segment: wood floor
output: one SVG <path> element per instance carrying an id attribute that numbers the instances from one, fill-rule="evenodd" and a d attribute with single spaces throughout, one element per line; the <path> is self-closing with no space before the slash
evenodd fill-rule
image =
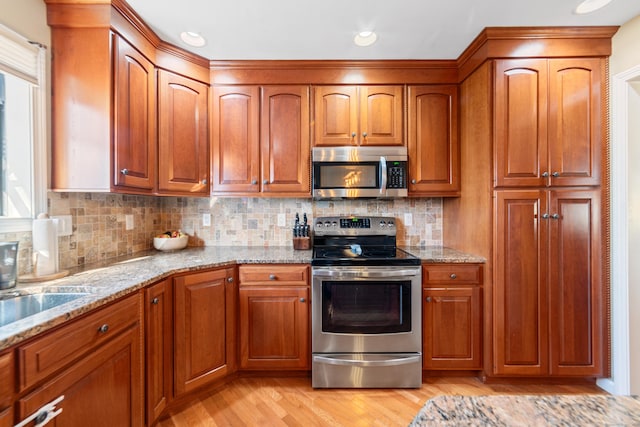
<path id="1" fill-rule="evenodd" d="M 240 378 L 214 392 L 202 395 L 188 406 L 159 422 L 159 427 L 236 426 L 338 426 L 352 427 L 367 426 L 407 426 L 427 400 L 438 395 L 546 394 L 605 393 L 595 385 L 514 385 L 484 384 L 475 378 L 463 377 L 432 378 L 425 380 L 421 389 L 392 389 L 378 390 L 356 389 L 312 389 L 310 378 L 290 377 L 286 378 Z"/>

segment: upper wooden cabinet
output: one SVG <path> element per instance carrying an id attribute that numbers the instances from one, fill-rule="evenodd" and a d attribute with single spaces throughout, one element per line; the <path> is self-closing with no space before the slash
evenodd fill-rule
<path id="1" fill-rule="evenodd" d="M 604 60 L 599 58 L 572 58 L 568 59 L 525 59 L 499 60 L 495 62 L 495 134 L 496 144 L 495 185 L 499 187 L 600 185 L 601 174 L 602 104 L 602 80 Z"/>
<path id="2" fill-rule="evenodd" d="M 409 169 L 409 196 L 458 196 L 460 191 L 460 168 L 458 130 L 458 91 L 456 85 L 430 85 L 426 86 L 408 86 L 408 147 Z"/>
<path id="3" fill-rule="evenodd" d="M 112 4 L 78 4 L 47 0 L 47 19 L 51 28 L 52 50 L 52 189 L 59 191 L 89 191 L 152 195 L 186 195 L 209 196 L 207 116 L 208 64 L 204 59 L 164 44 L 139 19 L 124 2 L 114 0 Z"/>
<path id="4" fill-rule="evenodd" d="M 295 86 L 214 86 L 212 100 L 213 194 L 259 194 L 273 196 L 289 196 L 304 197 L 310 195 L 309 92 L 309 86 Z"/>
<path id="5" fill-rule="evenodd" d="M 403 97 L 404 87 L 400 85 L 390 86 L 318 86 L 314 87 L 315 110 L 314 115 L 314 146 L 378 145 L 385 146 L 404 145 L 403 122 Z"/>
<path id="6" fill-rule="evenodd" d="M 208 196 L 210 187 L 209 176 L 208 103 L 208 86 L 200 82 L 163 70 L 158 70 L 158 193 L 197 195 Z"/>
<path id="7" fill-rule="evenodd" d="M 157 152 L 156 135 L 156 88 L 155 69 L 152 63 L 122 38 L 114 34 L 113 40 L 115 60 L 114 75 L 114 110 L 113 127 L 114 131 L 113 152 L 114 172 L 113 170 L 114 189 L 129 188 L 144 192 L 151 192 L 155 189 Z"/>

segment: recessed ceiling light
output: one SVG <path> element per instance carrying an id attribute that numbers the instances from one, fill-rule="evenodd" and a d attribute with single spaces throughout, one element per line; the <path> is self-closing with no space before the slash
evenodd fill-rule
<path id="1" fill-rule="evenodd" d="M 359 46 L 364 47 L 369 46 L 376 42 L 377 38 L 376 32 L 371 31 L 362 31 L 357 34 L 354 38 L 354 43 Z"/>
<path id="2" fill-rule="evenodd" d="M 203 47 L 206 43 L 205 39 L 198 33 L 188 31 L 180 33 L 180 37 L 184 43 L 194 47 Z"/>
<path id="3" fill-rule="evenodd" d="M 584 0 L 576 7 L 575 12 L 577 14 L 587 14 L 595 11 L 602 8 L 611 2 L 613 0 Z"/>

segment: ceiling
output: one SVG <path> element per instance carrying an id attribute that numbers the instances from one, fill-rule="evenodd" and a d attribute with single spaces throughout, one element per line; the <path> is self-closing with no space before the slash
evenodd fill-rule
<path id="1" fill-rule="evenodd" d="M 128 0 L 128 2 L 162 39 L 211 60 L 275 60 L 328 59 L 345 60 L 378 59 L 456 59 L 479 33 L 486 27 L 515 26 L 568 26 L 621 25 L 640 14 L 640 0 L 614 0 L 602 9 L 587 15 L 577 15 L 572 12 L 581 0 L 314 0 Z M 208 42 L 201 48 L 190 48 L 180 40 L 179 35 L 183 31 L 200 32 Z M 363 30 L 374 30 L 378 37 L 377 43 L 367 47 L 358 47 L 352 42 L 356 33 Z"/>

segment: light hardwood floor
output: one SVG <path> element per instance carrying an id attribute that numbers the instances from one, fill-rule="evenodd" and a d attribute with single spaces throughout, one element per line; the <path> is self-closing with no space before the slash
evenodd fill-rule
<path id="1" fill-rule="evenodd" d="M 159 427 L 236 426 L 341 426 L 347 427 L 374 426 L 407 426 L 428 399 L 440 395 L 536 394 L 605 393 L 595 385 L 516 385 L 484 384 L 476 378 L 462 377 L 430 378 L 425 380 L 421 389 L 312 389 L 310 378 L 293 377 L 289 378 L 240 378 L 213 392 L 203 394 L 189 405 L 158 423 Z"/>

